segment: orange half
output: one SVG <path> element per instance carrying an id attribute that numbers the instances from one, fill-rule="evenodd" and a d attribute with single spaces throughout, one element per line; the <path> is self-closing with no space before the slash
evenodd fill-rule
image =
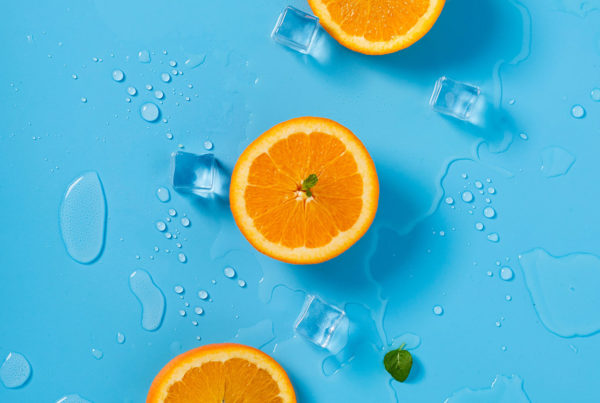
<path id="1" fill-rule="evenodd" d="M 238 160 L 232 175 L 230 194 L 230 203 L 234 218 L 241 231 L 251 244 L 264 254 L 289 263 L 304 264 L 319 263 L 335 257 L 350 247 L 366 232 L 373 220 L 377 209 L 379 188 L 375 166 L 365 147 L 351 131 L 338 123 L 328 119 L 316 117 L 301 117 L 278 124 L 263 134 L 247 147 Z M 302 189 L 310 175 L 315 175 L 318 181 L 309 190 Z"/>
<path id="2" fill-rule="evenodd" d="M 378 55 L 390 53 L 406 48 L 421 39 L 432 27 L 442 11 L 445 0 L 311 0 L 307 1 L 315 14 L 319 17 L 321 25 L 339 42 L 346 47 L 355 51 L 366 54 Z"/>
<path id="3" fill-rule="evenodd" d="M 281 366 L 269 356 L 261 351 L 245 345 L 229 343 L 207 345 L 186 352 L 174 358 L 155 377 L 147 396 L 146 403 L 212 403 L 233 402 L 256 403 L 296 403 L 295 394 L 289 378 Z"/>

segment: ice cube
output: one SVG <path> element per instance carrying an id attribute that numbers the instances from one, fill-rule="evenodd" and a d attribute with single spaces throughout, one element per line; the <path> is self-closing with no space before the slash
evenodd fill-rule
<path id="1" fill-rule="evenodd" d="M 479 87 L 466 83 L 456 81 L 447 77 L 443 76 L 436 81 L 433 93 L 429 102 L 432 108 L 437 112 L 451 116 L 464 121 L 478 121 L 479 105 L 483 104 L 483 100 L 480 96 L 481 91 Z"/>
<path id="2" fill-rule="evenodd" d="M 283 10 L 278 19 L 271 36 L 275 41 L 281 44 L 297 51 L 305 54 L 309 53 L 311 47 L 319 30 L 319 19 L 311 14 L 306 13 L 291 6 L 288 6 Z"/>
<path id="3" fill-rule="evenodd" d="M 301 312 L 297 319 L 294 327 L 296 332 L 318 346 L 329 349 L 335 349 L 339 347 L 337 342 L 333 344 L 332 340 L 338 340 L 345 343 L 347 335 L 342 335 L 343 330 L 348 328 L 348 320 L 344 311 L 323 301 L 314 295 L 307 295 Z"/>
<path id="4" fill-rule="evenodd" d="M 199 155 L 187 152 L 177 151 L 172 154 L 172 177 L 174 189 L 179 192 L 190 193 L 202 196 L 210 195 L 214 191 L 215 173 L 215 159 L 213 154 L 205 154 Z"/>

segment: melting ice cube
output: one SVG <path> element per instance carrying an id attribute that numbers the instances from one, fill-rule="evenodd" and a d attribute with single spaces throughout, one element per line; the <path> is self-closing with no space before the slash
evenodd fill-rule
<path id="1" fill-rule="evenodd" d="M 317 35 L 319 28 L 319 19 L 311 14 L 306 13 L 291 6 L 288 6 L 283 10 L 278 19 L 271 36 L 275 41 L 281 44 L 304 54 L 309 53 L 311 47 Z"/>
<path id="2" fill-rule="evenodd" d="M 429 102 L 432 108 L 437 112 L 451 116 L 461 120 L 468 121 L 476 124 L 479 119 L 478 115 L 482 112 L 478 110 L 483 107 L 485 103 L 482 96 L 480 96 L 481 92 L 479 87 L 454 80 L 444 76 L 436 81 L 433 93 Z"/>
<path id="3" fill-rule="evenodd" d="M 187 152 L 177 151 L 172 154 L 172 172 L 173 186 L 176 191 L 187 193 L 192 193 L 201 196 L 205 196 L 210 195 L 213 191 L 215 179 L 215 159 L 213 154 L 207 154 L 199 155 Z"/>
<path id="4" fill-rule="evenodd" d="M 331 350 L 339 347 L 337 341 L 346 340 L 341 333 L 348 328 L 348 319 L 344 311 L 323 301 L 314 295 L 307 295 L 302 310 L 295 323 L 295 331 L 313 343 L 321 347 Z"/>

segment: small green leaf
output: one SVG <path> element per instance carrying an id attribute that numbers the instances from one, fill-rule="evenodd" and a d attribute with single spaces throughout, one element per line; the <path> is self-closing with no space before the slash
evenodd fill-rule
<path id="1" fill-rule="evenodd" d="M 399 349 L 390 351 L 385 355 L 383 360 L 385 368 L 392 376 L 395 379 L 400 382 L 404 382 L 407 378 L 410 372 L 412 365 L 412 356 L 409 351 L 403 350 L 404 344 Z"/>
<path id="2" fill-rule="evenodd" d="M 305 191 L 307 196 L 310 197 L 312 196 L 312 193 L 310 189 L 316 185 L 318 181 L 318 178 L 316 174 L 310 174 L 302 183 L 302 190 Z"/>

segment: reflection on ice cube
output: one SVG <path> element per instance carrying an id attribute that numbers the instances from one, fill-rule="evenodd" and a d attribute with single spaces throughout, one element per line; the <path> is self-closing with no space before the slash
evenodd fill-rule
<path id="1" fill-rule="evenodd" d="M 316 345 L 334 352 L 338 351 L 346 344 L 347 340 L 349 323 L 345 312 L 334 306 L 330 305 L 313 295 L 307 295 L 302 310 L 295 323 L 295 331 Z"/>
<path id="2" fill-rule="evenodd" d="M 438 79 L 435 84 L 434 90 L 429 102 L 432 108 L 437 112 L 451 116 L 464 121 L 468 121 L 475 124 L 479 124 L 486 106 L 486 102 L 480 91 L 479 87 L 469 84 L 453 80 L 445 76 Z"/>
<path id="3" fill-rule="evenodd" d="M 291 6 L 288 6 L 282 11 L 272 32 L 271 37 L 277 42 L 301 53 L 308 54 L 319 30 L 319 19 L 311 14 L 306 13 Z"/>
<path id="4" fill-rule="evenodd" d="M 173 188 L 177 191 L 183 193 L 188 193 L 207 198 L 211 198 L 215 196 L 223 196 L 226 191 L 226 185 L 223 179 L 225 176 L 221 171 L 220 166 L 212 153 L 199 155 L 182 151 L 172 152 L 172 174 Z"/>

